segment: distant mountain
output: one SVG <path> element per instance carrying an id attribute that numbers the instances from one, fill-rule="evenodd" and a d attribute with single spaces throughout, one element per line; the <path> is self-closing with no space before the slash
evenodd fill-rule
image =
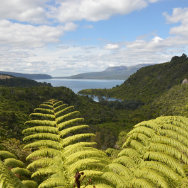
<path id="1" fill-rule="evenodd" d="M 99 89 L 83 90 L 78 93 L 85 94 L 91 94 L 99 96 L 107 96 L 116 98 L 120 99 L 133 100 L 143 101 L 141 102 L 147 103 L 152 101 L 156 98 L 160 96 L 174 86 L 180 84 L 187 79 L 188 79 L 188 58 L 184 53 L 183 55 L 179 57 L 177 56 L 173 57 L 170 62 L 143 67 L 129 77 L 124 83 L 119 86 L 115 87 L 111 89 Z"/>
<path id="2" fill-rule="evenodd" d="M 16 77 L 21 77 L 29 79 L 48 79 L 52 78 L 50 75 L 46 74 L 27 74 L 12 72 L 8 72 L 0 71 L 0 76 L 2 74 L 6 75 L 10 75 Z"/>
<path id="3" fill-rule="evenodd" d="M 147 66 L 149 65 L 145 64 L 138 64 L 140 65 L 130 66 L 119 66 L 109 67 L 105 70 L 101 72 L 92 72 L 79 74 L 68 77 L 65 78 L 76 79 L 110 79 L 125 80 L 132 74 L 136 72 L 136 71 L 142 67 Z"/>

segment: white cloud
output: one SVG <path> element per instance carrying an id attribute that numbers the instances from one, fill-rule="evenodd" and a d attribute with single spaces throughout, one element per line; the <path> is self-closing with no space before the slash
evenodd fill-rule
<path id="1" fill-rule="evenodd" d="M 45 20 L 46 22 L 46 11 L 45 9 L 46 5 L 45 3 L 49 0 L 41 0 L 43 1 L 35 0 L 1 0 L 0 7 L 0 19 L 12 19 L 25 22 L 36 23 L 43 23 Z"/>
<path id="2" fill-rule="evenodd" d="M 105 20 L 116 14 L 127 14 L 133 11 L 141 9 L 145 7 L 150 3 L 154 3 L 159 0 L 101 0 L 63 0 L 65 1 L 56 0 L 1 0 L 0 11 L 0 19 L 11 19 L 23 22 L 42 24 L 40 23 L 54 22 L 49 18 L 52 18 L 65 23 L 85 19 L 85 20 L 94 21 Z"/>
<path id="3" fill-rule="evenodd" d="M 59 7 L 55 8 L 56 7 L 51 7 L 51 16 L 61 22 L 68 22 L 72 21 L 81 20 L 96 21 L 109 19 L 112 16 L 116 14 L 128 14 L 133 11 L 138 10 L 139 10 L 146 7 L 149 3 L 153 3 L 159 1 L 157 0 L 106 0 L 64 0 L 63 2 L 59 1 Z"/>
<path id="4" fill-rule="evenodd" d="M 69 22 L 68 23 L 67 22 L 63 28 L 64 31 L 74 31 L 77 27 L 77 25 L 75 23 Z"/>
<path id="5" fill-rule="evenodd" d="M 11 45 L 23 47 L 39 47 L 47 43 L 56 42 L 58 41 L 60 36 L 62 35 L 63 29 L 62 27 L 52 27 L 43 25 L 39 26 L 26 25 L 17 23 L 13 23 L 7 20 L 0 20 L 0 44 L 3 45 Z"/>
<path id="6" fill-rule="evenodd" d="M 7 20 L 0 20 L 0 44 L 3 45 L 9 45 L 22 47 L 26 47 L 30 48 L 31 47 L 39 47 L 45 45 L 43 44 L 58 42 L 60 37 L 64 32 L 65 31 L 71 31 L 75 29 L 76 29 L 76 25 L 72 23 L 68 23 L 64 26 L 60 26 L 54 27 L 45 25 L 35 26 L 27 24 L 14 23 Z"/>
<path id="7" fill-rule="evenodd" d="M 0 60 L 0 67 L 6 67 L 9 72 L 11 68 L 14 67 L 14 71 L 23 72 L 39 73 L 42 71 L 51 74 L 55 76 L 64 76 L 76 74 L 84 72 L 97 71 L 101 71 L 110 65 L 117 66 L 121 65 L 125 65 L 129 66 L 144 63 L 152 64 L 155 63 L 161 63 L 170 60 L 172 56 L 181 54 L 183 50 L 181 48 L 181 51 L 175 47 L 175 41 L 168 39 L 162 39 L 158 36 L 154 36 L 150 41 L 139 40 L 131 42 L 126 42 L 124 46 L 121 44 L 116 44 L 120 46 L 118 49 L 112 51 L 108 49 L 101 47 L 94 47 L 68 46 L 65 48 L 57 48 L 49 49 L 45 47 L 41 48 L 34 49 L 30 49 L 23 51 L 20 49 L 14 50 L 13 48 L 9 49 L 0 49 L 1 52 L 3 56 Z M 13 65 L 11 66 L 6 64 L 7 61 Z"/>
<path id="8" fill-rule="evenodd" d="M 118 49 L 119 48 L 119 44 L 112 44 L 108 43 L 110 44 L 106 44 L 105 49 L 107 49 L 111 50 Z"/>
<path id="9" fill-rule="evenodd" d="M 169 13 L 164 13 L 164 15 L 169 23 L 180 23 L 180 25 L 175 27 L 171 28 L 170 33 L 172 34 L 179 35 L 184 37 L 188 37 L 188 8 L 174 8 L 173 11 L 172 15 L 167 14 Z"/>

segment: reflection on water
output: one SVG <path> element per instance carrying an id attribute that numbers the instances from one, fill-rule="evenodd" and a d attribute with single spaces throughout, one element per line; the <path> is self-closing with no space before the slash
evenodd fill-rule
<path id="1" fill-rule="evenodd" d="M 87 96 L 93 100 L 93 101 L 98 102 L 102 100 L 109 101 L 117 101 L 122 102 L 122 100 L 120 99 L 113 98 L 109 98 L 104 96 L 100 96 L 100 97 L 93 95 L 88 95 L 80 94 L 78 95 Z"/>

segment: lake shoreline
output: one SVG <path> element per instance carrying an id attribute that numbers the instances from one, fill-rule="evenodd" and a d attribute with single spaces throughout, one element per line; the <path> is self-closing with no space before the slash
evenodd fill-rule
<path id="1" fill-rule="evenodd" d="M 57 79 L 51 78 L 53 79 L 37 79 L 34 81 L 41 82 L 45 82 L 49 83 L 54 87 L 59 87 L 63 86 L 69 88 L 75 92 L 76 93 L 77 93 L 82 90 L 87 89 L 109 89 L 118 85 L 122 84 L 125 81 L 123 80 L 109 80 L 91 79 Z"/>

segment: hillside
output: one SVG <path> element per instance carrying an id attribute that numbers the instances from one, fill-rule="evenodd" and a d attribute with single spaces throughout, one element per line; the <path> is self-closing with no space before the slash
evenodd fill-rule
<path id="1" fill-rule="evenodd" d="M 182 85 L 177 85 L 173 87 L 158 98 L 154 100 L 152 104 L 150 109 L 151 109 L 155 112 L 155 116 L 158 117 L 158 116 L 177 115 L 182 115 L 186 117 L 188 117 L 188 84 L 180 84 Z"/>
<path id="2" fill-rule="evenodd" d="M 51 84 L 47 83 L 42 83 L 32 80 L 25 78 L 20 77 L 16 77 L 8 75 L 0 75 L 0 86 L 13 87 L 26 87 L 41 86 L 51 86 Z"/>
<path id="3" fill-rule="evenodd" d="M 179 84 L 186 78 L 188 78 L 188 59 L 187 57 L 184 53 L 183 55 L 179 57 L 177 56 L 173 57 L 170 62 L 144 67 L 140 69 L 135 73 L 128 78 L 122 85 L 115 87 L 111 89 L 103 90 L 104 89 L 92 90 L 83 90 L 78 93 L 86 94 L 103 95 L 108 97 L 108 96 L 117 98 L 121 99 L 132 100 L 136 100 L 141 101 L 146 103 L 150 102 L 168 90 L 175 85 Z"/>
<path id="4" fill-rule="evenodd" d="M 2 74 L 6 75 L 10 75 L 16 77 L 21 77 L 29 79 L 48 79 L 52 78 L 50 75 L 46 74 L 25 74 L 21 73 L 11 72 L 0 71 L 0 76 Z"/>
<path id="5" fill-rule="evenodd" d="M 51 98 L 58 99 L 62 100 L 69 105 L 74 105 L 76 109 L 78 109 L 88 124 L 93 125 L 109 121 L 112 121 L 112 115 L 114 120 L 116 119 L 116 115 L 114 111 L 107 107 L 105 107 L 93 101 L 86 97 L 76 95 L 73 91 L 68 88 L 64 87 L 44 87 L 39 86 L 31 87 L 23 88 L 25 87 L 4 87 L 0 86 L 0 140 L 3 138 L 9 138 L 13 137 L 19 139 L 20 139 L 21 132 L 25 126 L 24 123 L 28 118 L 29 113 L 30 113 L 42 102 Z"/>
<path id="6" fill-rule="evenodd" d="M 132 74 L 136 72 L 136 71 L 142 67 L 147 66 L 149 66 L 146 64 L 138 64 L 140 65 L 130 66 L 121 66 L 109 67 L 105 70 L 101 72 L 94 72 L 84 73 L 76 75 L 74 75 L 66 78 L 75 79 L 110 79 L 125 80 Z"/>

